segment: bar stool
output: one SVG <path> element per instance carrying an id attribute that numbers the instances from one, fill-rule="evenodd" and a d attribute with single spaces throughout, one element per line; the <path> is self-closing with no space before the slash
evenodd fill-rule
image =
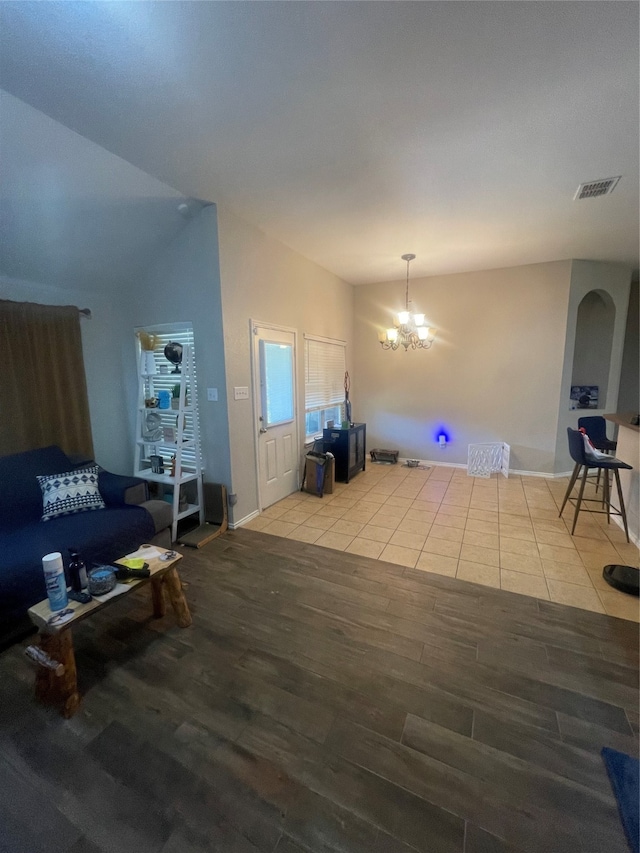
<path id="1" fill-rule="evenodd" d="M 578 428 L 584 428 L 592 443 L 598 450 L 615 454 L 617 447 L 617 442 L 609 439 L 606 434 L 606 421 L 604 417 L 600 416 L 587 416 L 578 418 Z"/>
<path id="2" fill-rule="evenodd" d="M 580 510 L 597 513 L 606 513 L 608 524 L 612 513 L 622 518 L 626 538 L 629 543 L 629 537 L 626 513 L 619 475 L 619 469 L 633 470 L 631 466 L 613 457 L 609 459 L 597 459 L 588 457 L 585 450 L 583 434 L 577 430 L 567 428 L 569 451 L 575 465 L 559 514 L 560 518 L 568 501 L 575 504 L 575 511 L 571 532 L 573 536 Z M 583 498 L 588 473 L 590 469 L 598 469 L 605 472 L 603 479 L 603 499 Z M 613 471 L 617 487 L 618 497 L 620 504 L 618 509 L 611 504 L 608 471 Z M 582 475 L 577 499 L 569 497 L 583 467 Z M 599 510 L 582 507 L 583 502 L 592 502 L 601 503 L 606 509 Z"/>
<path id="3" fill-rule="evenodd" d="M 585 416 L 578 419 L 578 429 L 583 428 L 589 437 L 591 442 L 595 448 L 601 451 L 615 455 L 617 447 L 617 442 L 608 438 L 606 432 L 606 421 L 604 417 L 600 416 Z M 598 471 L 596 483 L 596 492 L 598 491 L 600 480 L 601 471 Z"/>

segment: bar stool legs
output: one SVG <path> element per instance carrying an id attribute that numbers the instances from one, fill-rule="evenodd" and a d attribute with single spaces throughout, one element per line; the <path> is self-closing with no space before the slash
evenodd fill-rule
<path id="1" fill-rule="evenodd" d="M 578 516 L 582 502 L 587 479 L 588 471 L 589 470 L 587 466 L 584 466 L 583 474 L 581 480 L 579 492 L 576 504 L 573 522 L 571 533 L 573 535 L 576 527 Z"/>
<path id="2" fill-rule="evenodd" d="M 575 484 L 580 471 L 581 465 L 577 462 L 573 470 L 559 513 L 559 517 L 561 517 L 564 509 Z"/>
<path id="3" fill-rule="evenodd" d="M 582 471 L 571 531 L 571 535 L 574 535 L 579 513 L 583 502 L 589 467 L 576 463 L 573 471 L 558 516 L 561 517 L 565 507 L 570 498 L 571 493 Z M 619 503 L 619 514 L 622 520 L 627 542 L 630 542 L 626 511 L 618 469 L 613 469 Z M 602 505 L 607 517 L 607 523 L 610 524 L 611 510 L 611 485 L 609 475 L 609 471 L 605 469 L 603 478 Z"/>
<path id="4" fill-rule="evenodd" d="M 619 508 L 623 523 L 627 543 L 630 542 L 628 529 L 626 512 L 619 473 L 618 469 L 614 469 L 619 502 Z"/>

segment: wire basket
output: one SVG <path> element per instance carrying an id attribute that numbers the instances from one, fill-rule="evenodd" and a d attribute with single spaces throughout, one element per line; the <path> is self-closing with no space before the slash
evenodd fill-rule
<path id="1" fill-rule="evenodd" d="M 468 444 L 468 457 L 467 472 L 469 476 L 484 478 L 490 478 L 491 474 L 499 472 L 508 478 L 510 446 L 500 441 L 500 443 Z"/>

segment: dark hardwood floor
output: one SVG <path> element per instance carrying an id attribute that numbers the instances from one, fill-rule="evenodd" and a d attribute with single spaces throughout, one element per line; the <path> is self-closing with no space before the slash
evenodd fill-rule
<path id="1" fill-rule="evenodd" d="M 74 634 L 83 706 L 69 722 L 33 702 L 33 673 L 18 644 L 0 655 L 0 853 L 195 853 L 199 851 L 321 853 L 626 853 L 627 849 L 600 751 L 603 745 L 638 754 L 638 624 L 248 530 L 226 534 L 199 551 L 187 549 L 180 569 L 195 622 L 190 629 L 176 628 L 171 615 L 153 621 L 146 588 L 79 625 Z"/>

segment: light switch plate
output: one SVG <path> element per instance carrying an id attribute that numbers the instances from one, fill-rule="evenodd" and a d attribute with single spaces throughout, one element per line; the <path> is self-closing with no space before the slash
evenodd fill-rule
<path id="1" fill-rule="evenodd" d="M 207 400 L 210 401 L 217 401 L 218 399 L 218 392 L 217 388 L 208 388 L 207 391 Z"/>
<path id="2" fill-rule="evenodd" d="M 249 390 L 247 386 L 234 386 L 234 400 L 240 400 L 249 399 Z"/>

